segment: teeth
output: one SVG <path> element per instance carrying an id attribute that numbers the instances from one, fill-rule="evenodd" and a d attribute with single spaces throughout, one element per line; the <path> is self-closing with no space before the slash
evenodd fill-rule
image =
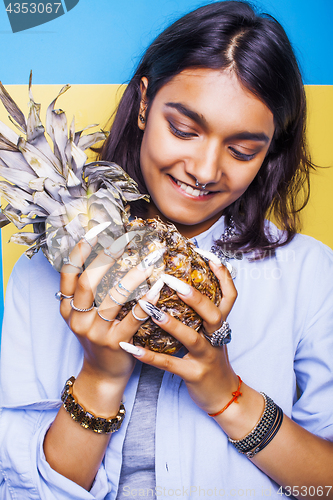
<path id="1" fill-rule="evenodd" d="M 176 182 L 178 186 L 188 194 L 198 197 L 201 196 L 206 195 L 210 192 L 208 191 L 201 191 L 197 189 L 194 189 L 190 186 L 177 180 Z"/>

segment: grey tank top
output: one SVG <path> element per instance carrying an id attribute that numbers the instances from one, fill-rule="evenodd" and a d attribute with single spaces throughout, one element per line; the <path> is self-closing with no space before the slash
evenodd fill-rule
<path id="1" fill-rule="evenodd" d="M 156 498 L 155 489 L 156 485 L 155 472 L 155 433 L 157 401 L 160 387 L 164 371 L 148 365 L 143 364 L 138 385 L 136 396 L 130 420 L 128 426 L 123 446 L 123 459 L 118 492 L 116 500 L 120 500 L 138 497 Z"/>

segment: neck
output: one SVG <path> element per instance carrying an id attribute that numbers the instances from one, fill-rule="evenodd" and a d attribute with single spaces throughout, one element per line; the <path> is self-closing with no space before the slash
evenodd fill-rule
<path id="1" fill-rule="evenodd" d="M 202 233 L 210 228 L 221 216 L 223 212 L 220 212 L 209 219 L 195 224 L 184 224 L 180 222 L 176 221 L 171 221 L 166 218 L 151 201 L 148 206 L 147 212 L 144 218 L 155 218 L 159 217 L 163 222 L 172 222 L 180 233 L 183 236 L 190 239 Z"/>

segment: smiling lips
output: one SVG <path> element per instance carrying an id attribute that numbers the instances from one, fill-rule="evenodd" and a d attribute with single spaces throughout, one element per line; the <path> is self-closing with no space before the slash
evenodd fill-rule
<path id="1" fill-rule="evenodd" d="M 182 190 L 186 193 L 192 196 L 197 197 L 201 197 L 209 194 L 209 191 L 205 191 L 197 189 L 192 188 L 191 186 L 176 179 L 172 177 L 173 180 L 180 188 Z"/>

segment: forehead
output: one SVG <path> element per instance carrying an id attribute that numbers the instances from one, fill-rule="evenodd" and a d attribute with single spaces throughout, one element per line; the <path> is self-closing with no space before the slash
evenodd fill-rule
<path id="1" fill-rule="evenodd" d="M 262 128 L 272 136 L 274 129 L 274 116 L 265 103 L 252 93 L 240 83 L 235 73 L 231 70 L 216 70 L 204 68 L 190 68 L 183 71 L 174 77 L 160 89 L 154 100 L 158 106 L 164 106 L 170 102 L 177 102 L 200 114 L 207 122 L 213 124 L 225 122 L 230 126 L 240 127 L 245 129 L 252 128 Z"/>

